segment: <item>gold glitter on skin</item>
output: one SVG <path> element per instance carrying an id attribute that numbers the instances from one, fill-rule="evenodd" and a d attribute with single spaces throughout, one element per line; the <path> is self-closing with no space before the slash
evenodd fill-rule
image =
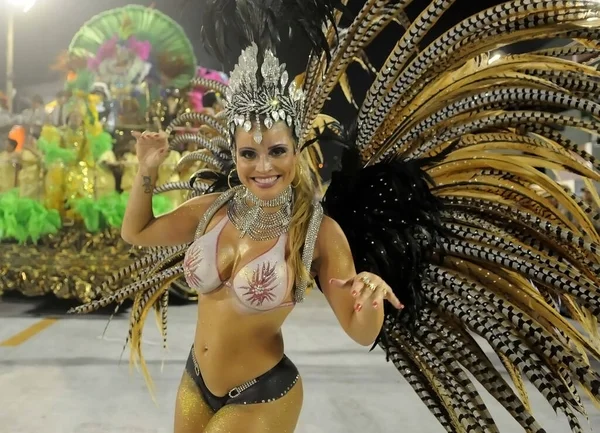
<path id="1" fill-rule="evenodd" d="M 228 405 L 215 414 L 205 430 L 196 431 L 200 433 L 293 433 L 297 425 L 302 406 L 303 394 L 302 383 L 300 379 L 293 388 L 283 397 L 270 403 L 246 405 Z M 188 433 L 183 430 L 174 433 Z"/>
<path id="2" fill-rule="evenodd" d="M 210 420 L 214 415 L 213 411 L 202 398 L 200 391 L 194 381 L 185 370 L 180 383 L 176 401 L 174 428 L 174 433 L 202 433 L 206 428 Z"/>
<path id="3" fill-rule="evenodd" d="M 284 397 L 270 403 L 245 405 L 227 405 L 215 414 L 204 401 L 197 386 L 186 370 L 181 381 L 177 396 L 175 412 L 174 433 L 293 433 L 297 425 L 302 406 L 303 396 L 303 388 L 301 378 L 296 384 Z"/>

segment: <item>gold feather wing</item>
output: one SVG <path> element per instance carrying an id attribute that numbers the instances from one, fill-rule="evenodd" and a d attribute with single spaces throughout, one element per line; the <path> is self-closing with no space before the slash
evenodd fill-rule
<path id="1" fill-rule="evenodd" d="M 308 132 L 336 85 L 342 86 L 348 95 L 347 69 L 389 25 L 400 28 L 398 40 L 375 75 L 358 112 L 356 134 L 351 137 L 348 154 L 355 152 L 361 171 L 344 166 L 332 180 L 325 197 L 325 210 L 343 227 L 352 246 L 358 270 L 369 270 L 384 276 L 402 301 L 415 300 L 413 327 L 394 311 L 388 311 L 379 342 L 388 356 L 448 432 L 499 431 L 472 381 L 474 377 L 529 432 L 543 432 L 531 411 L 524 381 L 531 382 L 556 411 L 564 412 L 573 432 L 582 431 L 577 415 L 586 413 L 576 387 L 580 387 L 597 403 L 600 396 L 600 376 L 590 365 L 590 358 L 600 359 L 597 319 L 600 315 L 600 235 L 596 230 L 599 213 L 557 182 L 557 175 L 567 172 L 585 181 L 600 181 L 599 164 L 564 134 L 565 127 L 598 135 L 600 110 L 599 72 L 593 67 L 566 59 L 575 54 L 598 55 L 600 5 L 597 1 L 516 0 L 486 9 L 460 22 L 423 47 L 422 42 L 455 1 L 434 0 L 412 21 L 406 19 L 410 1 L 368 0 L 353 22 L 336 33 L 331 29 L 332 60 L 319 53 L 313 54 L 305 81 L 308 96 L 306 128 Z M 564 47 L 514 54 L 493 54 L 518 42 L 550 38 L 570 40 Z M 514 392 L 471 335 L 483 337 L 500 358 L 516 388 Z M 582 327 L 576 328 L 557 311 L 560 303 Z"/>

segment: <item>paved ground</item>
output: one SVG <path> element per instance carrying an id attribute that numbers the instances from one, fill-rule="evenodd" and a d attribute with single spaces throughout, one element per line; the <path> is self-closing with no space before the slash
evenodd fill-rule
<path id="1" fill-rule="evenodd" d="M 60 304 L 52 310 L 40 300 L 26 300 L 9 298 L 0 303 L 0 344 L 16 334 L 50 316 L 59 318 L 55 323 L 41 323 L 51 325 L 17 346 L 0 346 L 0 433 L 171 433 L 175 393 L 192 340 L 196 310 L 194 305 L 171 307 L 169 316 L 170 352 L 163 354 L 156 326 L 147 326 L 145 351 L 159 393 L 156 406 L 151 400 L 140 374 L 130 372 L 126 362 L 118 364 L 127 324 L 125 316 L 115 318 L 104 340 L 100 338 L 108 316 L 67 317 L 58 314 L 68 307 Z M 305 403 L 297 433 L 420 432 L 434 433 L 443 431 L 408 385 L 391 364 L 386 363 L 381 352 L 371 353 L 355 344 L 343 334 L 323 298 L 313 292 L 306 303 L 295 310 L 284 328 L 287 354 L 300 369 L 305 385 Z M 570 431 L 563 416 L 557 416 L 539 394 L 531 392 L 532 403 L 538 419 L 549 433 L 561 433 Z M 522 431 L 501 408 L 492 401 L 489 406 L 503 433 Z M 600 428 L 600 411 L 589 405 L 590 425 Z M 161 373 L 161 362 L 164 357 L 164 367 Z"/>

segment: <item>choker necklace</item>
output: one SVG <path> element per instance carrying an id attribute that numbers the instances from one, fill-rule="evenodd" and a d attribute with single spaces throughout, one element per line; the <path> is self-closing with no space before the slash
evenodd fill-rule
<path id="1" fill-rule="evenodd" d="M 252 239 L 258 241 L 263 241 L 276 238 L 287 232 L 291 221 L 293 198 L 293 191 L 291 185 L 278 196 L 270 200 L 261 200 L 244 187 L 240 185 L 229 203 L 227 212 L 229 219 L 232 223 L 240 232 L 240 239 L 246 235 Z M 277 211 L 271 213 L 265 212 L 264 208 L 274 208 L 279 207 Z"/>

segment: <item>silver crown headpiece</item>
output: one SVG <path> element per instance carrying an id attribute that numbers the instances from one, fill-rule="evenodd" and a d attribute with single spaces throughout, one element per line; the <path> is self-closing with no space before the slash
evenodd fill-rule
<path id="1" fill-rule="evenodd" d="M 232 137 L 235 133 L 236 127 L 241 127 L 248 132 L 252 130 L 253 124 L 256 124 L 254 138 L 257 143 L 262 143 L 262 134 L 261 121 L 265 128 L 270 129 L 277 121 L 284 121 L 293 131 L 296 137 L 301 137 L 302 119 L 304 111 L 305 94 L 293 81 L 289 82 L 289 77 L 285 67 L 269 49 L 265 51 L 263 61 L 259 68 L 258 47 L 254 43 L 243 51 L 239 58 L 238 63 L 231 73 L 228 87 L 226 91 L 226 103 L 225 108 Z M 259 73 L 262 81 L 259 86 Z"/>

